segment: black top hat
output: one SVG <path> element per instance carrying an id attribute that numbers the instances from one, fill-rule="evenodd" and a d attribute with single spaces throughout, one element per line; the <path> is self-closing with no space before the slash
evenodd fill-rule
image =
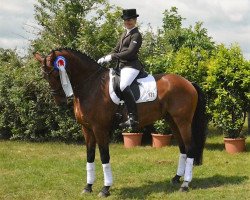
<path id="1" fill-rule="evenodd" d="M 132 18 L 136 18 L 140 16 L 136 13 L 136 9 L 126 9 L 124 10 L 123 11 L 123 15 L 120 17 L 124 20 L 131 19 Z"/>

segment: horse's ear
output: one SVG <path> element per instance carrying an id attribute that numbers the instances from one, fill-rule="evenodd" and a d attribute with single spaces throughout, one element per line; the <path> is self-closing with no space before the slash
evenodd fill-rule
<path id="1" fill-rule="evenodd" d="M 47 65 L 49 66 L 53 66 L 53 63 L 56 57 L 55 51 L 53 50 L 47 57 L 47 63 L 48 61 Z"/>
<path id="2" fill-rule="evenodd" d="M 40 53 L 36 52 L 34 53 L 33 54 L 35 59 L 37 60 L 42 64 L 44 60 L 44 58 Z"/>

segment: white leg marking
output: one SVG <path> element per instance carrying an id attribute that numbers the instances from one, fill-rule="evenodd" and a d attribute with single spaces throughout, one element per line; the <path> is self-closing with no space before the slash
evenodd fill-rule
<path id="1" fill-rule="evenodd" d="M 113 179 L 112 174 L 111 167 L 110 163 L 106 163 L 108 164 L 102 164 L 103 168 L 104 178 L 104 186 L 111 186 L 113 183 Z"/>
<path id="2" fill-rule="evenodd" d="M 93 163 L 88 163 L 88 161 L 86 165 L 87 175 L 87 184 L 93 184 L 95 180 L 95 165 L 94 161 Z"/>
<path id="3" fill-rule="evenodd" d="M 179 161 L 177 171 L 177 175 L 179 176 L 183 176 L 185 171 L 186 164 L 186 160 L 187 156 L 186 154 L 180 154 L 179 159 Z"/>
<path id="4" fill-rule="evenodd" d="M 184 181 L 191 182 L 192 178 L 193 163 L 194 159 L 192 158 L 187 158 L 186 160 L 186 164 L 184 177 Z"/>
<path id="5" fill-rule="evenodd" d="M 184 181 L 181 186 L 181 188 L 188 188 L 189 186 L 188 187 L 189 182 Z"/>

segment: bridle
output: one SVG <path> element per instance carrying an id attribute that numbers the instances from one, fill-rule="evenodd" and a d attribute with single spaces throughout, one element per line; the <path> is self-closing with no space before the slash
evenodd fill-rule
<path id="1" fill-rule="evenodd" d="M 43 66 L 42 66 L 41 70 L 46 80 L 49 80 L 49 78 L 51 75 L 55 70 L 54 66 L 49 72 L 44 71 L 46 70 L 43 70 L 48 68 L 47 63 L 47 57 L 45 57 L 43 62 Z M 64 92 L 62 88 L 54 89 L 50 88 L 50 93 L 53 95 L 61 96 L 64 97 L 65 96 Z"/>
<path id="2" fill-rule="evenodd" d="M 56 69 L 54 67 L 48 72 L 43 69 L 48 69 L 47 62 L 47 57 L 45 57 L 43 62 L 43 66 L 42 66 L 41 70 L 46 80 L 49 80 L 49 78 L 51 75 Z M 61 87 L 57 89 L 52 89 L 51 87 L 50 91 L 52 95 L 63 96 L 64 98 L 65 94 L 62 88 Z M 88 78 L 84 80 L 85 83 L 93 79 L 93 77 L 101 71 L 105 69 L 107 69 L 101 66 L 99 66 L 99 67 L 96 71 L 91 74 L 90 74 Z M 74 88 L 77 90 L 77 87 Z"/>
<path id="3" fill-rule="evenodd" d="M 44 76 L 45 74 L 45 79 L 48 79 L 54 70 L 55 70 L 54 67 L 48 72 L 47 72 L 43 69 L 47 69 L 48 68 L 47 63 L 47 57 L 45 57 L 43 62 L 43 66 L 42 66 L 41 70 L 43 74 Z"/>

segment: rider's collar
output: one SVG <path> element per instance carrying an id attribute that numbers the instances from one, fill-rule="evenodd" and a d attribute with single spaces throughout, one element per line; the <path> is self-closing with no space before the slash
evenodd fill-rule
<path id="1" fill-rule="evenodd" d="M 131 29 L 127 29 L 126 27 L 127 34 L 126 32 L 126 35 L 130 34 L 128 33 L 137 27 L 136 26 Z"/>

